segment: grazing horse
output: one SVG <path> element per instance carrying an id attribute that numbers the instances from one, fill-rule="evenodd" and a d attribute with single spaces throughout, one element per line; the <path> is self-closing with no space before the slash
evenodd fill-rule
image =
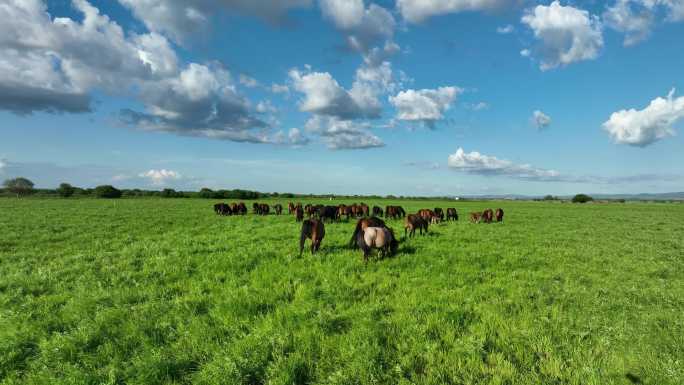
<path id="1" fill-rule="evenodd" d="M 295 214 L 296 222 L 298 222 L 303 221 L 304 215 L 304 211 L 302 207 L 301 206 L 297 206 L 295 210 Z"/>
<path id="2" fill-rule="evenodd" d="M 436 208 L 435 207 L 434 212 L 437 216 L 439 216 L 440 221 L 443 221 L 444 219 L 444 213 L 442 209 L 440 208 Z"/>
<path id="3" fill-rule="evenodd" d="M 260 204 L 256 202 L 254 202 L 252 206 L 253 208 L 253 213 L 256 214 L 260 214 Z"/>
<path id="4" fill-rule="evenodd" d="M 415 214 L 409 214 L 405 219 L 404 230 L 405 228 L 405 237 L 413 237 L 415 234 L 415 230 L 419 229 L 420 234 L 423 235 L 423 229 L 427 235 L 428 230 L 428 222 L 420 216 Z"/>
<path id="5" fill-rule="evenodd" d="M 304 206 L 304 211 L 308 217 L 310 217 L 314 214 L 315 210 L 313 206 L 310 204 L 308 204 Z"/>
<path id="6" fill-rule="evenodd" d="M 435 214 L 432 210 L 426 209 L 422 209 L 417 212 L 417 214 L 420 216 L 425 220 L 428 221 L 432 220 L 431 219 Z"/>
<path id="7" fill-rule="evenodd" d="M 368 216 L 369 214 L 369 206 L 366 205 L 362 203 L 360 206 L 361 208 L 361 215 L 364 216 Z"/>
<path id="8" fill-rule="evenodd" d="M 241 215 L 246 215 L 247 213 L 247 207 L 244 202 L 239 202 L 237 206 L 237 212 Z"/>
<path id="9" fill-rule="evenodd" d="M 239 213 L 238 206 L 234 201 L 230 206 L 231 207 L 231 211 L 236 215 Z"/>
<path id="10" fill-rule="evenodd" d="M 503 209 L 499 208 L 495 211 L 495 216 L 496 222 L 503 222 L 504 213 Z"/>
<path id="11" fill-rule="evenodd" d="M 339 220 L 341 220 L 343 215 L 347 215 L 347 219 L 348 221 L 349 217 L 347 213 L 347 206 L 343 204 L 340 204 L 337 209 L 337 216 Z"/>
<path id="12" fill-rule="evenodd" d="M 380 250 L 381 257 L 392 256 L 396 251 L 398 246 L 398 242 L 394 236 L 392 230 L 385 227 L 368 227 L 364 230 L 356 235 L 356 245 L 363 250 L 364 262 L 367 264 L 372 247 Z"/>
<path id="13" fill-rule="evenodd" d="M 214 210 L 217 215 L 231 215 L 232 211 L 229 205 L 224 203 L 218 203 L 214 205 Z"/>
<path id="14" fill-rule="evenodd" d="M 482 221 L 486 223 L 492 223 L 493 221 L 494 213 L 492 209 L 486 209 L 482 214 Z"/>
<path id="15" fill-rule="evenodd" d="M 388 205 L 385 209 L 385 218 L 389 218 L 396 219 L 404 217 L 406 216 L 404 209 L 400 206 L 392 206 Z"/>
<path id="16" fill-rule="evenodd" d="M 381 207 L 377 206 L 373 206 L 372 211 L 373 216 L 379 216 L 379 217 L 383 216 L 383 211 Z"/>
<path id="17" fill-rule="evenodd" d="M 482 213 L 478 212 L 471 212 L 470 215 L 470 221 L 473 223 L 478 223 L 481 221 L 482 217 Z"/>
<path id="18" fill-rule="evenodd" d="M 438 214 L 434 213 L 432 217 L 430 219 L 430 223 L 433 224 L 438 224 L 440 223 L 442 219 Z"/>
<path id="19" fill-rule="evenodd" d="M 358 220 L 351 238 L 349 244 L 350 248 L 356 248 L 357 244 L 356 240 L 359 233 L 361 233 L 368 227 L 387 227 L 384 221 L 376 217 L 370 217 L 368 218 L 362 218 Z"/>
<path id="20" fill-rule="evenodd" d="M 320 206 L 318 209 L 318 215 L 321 221 L 325 221 L 325 219 L 327 219 L 331 221 L 329 222 L 333 222 L 338 218 L 337 214 L 339 209 L 335 206 Z"/>
<path id="21" fill-rule="evenodd" d="M 325 231 L 323 222 L 315 219 L 311 219 L 303 221 L 300 238 L 300 258 L 302 254 L 305 242 L 307 238 L 311 239 L 311 253 L 313 254 L 319 250 L 322 241 L 325 235 Z"/>
<path id="22" fill-rule="evenodd" d="M 263 215 L 268 215 L 270 210 L 270 209 L 269 205 L 264 203 L 265 204 L 259 204 L 259 207 L 258 214 Z"/>
<path id="23" fill-rule="evenodd" d="M 274 206 L 274 210 L 276 215 L 280 215 L 282 214 L 283 206 L 280 204 L 275 204 Z"/>
<path id="24" fill-rule="evenodd" d="M 455 208 L 447 208 L 446 215 L 446 219 L 447 221 L 452 220 L 458 221 L 458 214 Z"/>
<path id="25" fill-rule="evenodd" d="M 294 212 L 295 208 L 295 206 L 293 202 L 289 202 L 288 205 L 288 214 L 292 214 Z"/>

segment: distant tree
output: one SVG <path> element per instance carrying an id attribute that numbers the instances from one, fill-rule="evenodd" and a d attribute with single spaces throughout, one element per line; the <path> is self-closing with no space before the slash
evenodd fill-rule
<path id="1" fill-rule="evenodd" d="M 76 191 L 76 188 L 75 188 L 71 185 L 67 183 L 61 183 L 57 189 L 56 190 L 56 191 L 61 197 L 66 198 L 73 196 Z"/>
<path id="2" fill-rule="evenodd" d="M 14 194 L 18 197 L 31 194 L 33 191 L 34 183 L 28 179 L 21 177 L 10 179 L 4 181 L 3 185 L 6 190 Z"/>
<path id="3" fill-rule="evenodd" d="M 593 199 L 592 197 L 585 194 L 577 194 L 572 198 L 572 202 L 575 203 L 586 203 L 594 200 Z"/>
<path id="4" fill-rule="evenodd" d="M 166 188 L 161 191 L 160 196 L 164 198 L 173 198 L 177 197 L 178 193 L 173 189 L 169 188 Z"/>
<path id="5" fill-rule="evenodd" d="M 543 200 L 547 201 L 558 200 L 558 198 L 551 195 L 547 195 L 545 196 L 544 196 Z"/>
<path id="6" fill-rule="evenodd" d="M 205 198 L 209 199 L 214 198 L 214 191 L 208 188 L 202 188 L 199 193 L 199 195 L 201 198 Z"/>
<path id="7" fill-rule="evenodd" d="M 99 198 L 104 198 L 113 199 L 120 198 L 123 192 L 110 185 L 102 185 L 96 187 L 94 191 L 95 195 Z"/>

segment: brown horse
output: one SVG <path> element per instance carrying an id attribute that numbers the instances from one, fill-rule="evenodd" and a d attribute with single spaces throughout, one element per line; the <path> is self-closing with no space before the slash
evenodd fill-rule
<path id="1" fill-rule="evenodd" d="M 481 221 L 482 217 L 482 213 L 478 212 L 471 212 L 470 215 L 470 221 L 473 223 L 478 223 Z"/>
<path id="2" fill-rule="evenodd" d="M 380 250 L 381 257 L 390 256 L 396 252 L 398 246 L 398 242 L 396 239 L 392 230 L 385 227 L 368 227 L 364 230 L 356 235 L 356 245 L 363 250 L 364 263 L 365 261 L 367 263 L 372 248 L 376 248 Z"/>
<path id="3" fill-rule="evenodd" d="M 417 212 L 417 214 L 420 216 L 425 220 L 427 221 L 431 221 L 431 219 L 435 214 L 432 210 L 426 209 L 422 209 Z"/>
<path id="4" fill-rule="evenodd" d="M 294 212 L 295 208 L 295 206 L 293 202 L 289 202 L 288 205 L 288 214 L 292 214 Z"/>
<path id="5" fill-rule="evenodd" d="M 283 210 L 283 206 L 280 204 L 275 204 L 274 206 L 274 210 L 276 215 L 281 215 Z"/>
<path id="6" fill-rule="evenodd" d="M 495 211 L 495 216 L 496 222 L 503 222 L 504 213 L 503 209 L 499 208 Z"/>
<path id="7" fill-rule="evenodd" d="M 357 244 L 357 238 L 358 234 L 363 232 L 367 227 L 387 227 L 384 221 L 376 217 L 370 217 L 368 218 L 362 218 L 358 220 L 351 238 L 349 244 L 350 248 L 356 248 Z"/>
<path id="8" fill-rule="evenodd" d="M 458 214 L 455 208 L 447 208 L 446 215 L 446 219 L 447 221 L 452 220 L 458 221 Z"/>
<path id="9" fill-rule="evenodd" d="M 297 206 L 295 210 L 295 214 L 296 222 L 298 222 L 303 221 L 304 215 L 304 211 L 302 207 L 301 206 Z"/>
<path id="10" fill-rule="evenodd" d="M 486 209 L 482 214 L 482 221 L 485 223 L 491 223 L 493 222 L 494 214 L 493 210 L 491 209 Z"/>
<path id="11" fill-rule="evenodd" d="M 303 221 L 300 238 L 300 257 L 301 257 L 306 239 L 311 239 L 311 253 L 313 254 L 320 249 L 321 243 L 325 235 L 325 230 L 323 222 L 315 219 L 311 219 Z"/>
<path id="12" fill-rule="evenodd" d="M 237 205 L 237 213 L 239 213 L 241 215 L 246 215 L 247 213 L 247 207 L 244 202 L 239 202 Z"/>
<path id="13" fill-rule="evenodd" d="M 377 206 L 373 206 L 372 211 L 373 216 L 379 217 L 383 216 L 383 211 L 381 207 Z"/>
<path id="14" fill-rule="evenodd" d="M 262 203 L 264 204 L 259 204 L 258 214 L 263 215 L 268 215 L 270 210 L 270 208 L 268 204 Z"/>
<path id="15" fill-rule="evenodd" d="M 428 230 L 428 222 L 420 216 L 416 214 L 410 214 L 406 216 L 404 223 L 405 235 L 405 239 L 407 236 L 412 238 L 415 234 L 415 230 L 419 229 L 420 234 L 423 235 L 423 229 L 427 235 Z"/>
<path id="16" fill-rule="evenodd" d="M 442 209 L 440 208 L 436 208 L 435 207 L 434 212 L 437 216 L 439 216 L 440 221 L 443 221 L 444 219 L 444 213 Z"/>

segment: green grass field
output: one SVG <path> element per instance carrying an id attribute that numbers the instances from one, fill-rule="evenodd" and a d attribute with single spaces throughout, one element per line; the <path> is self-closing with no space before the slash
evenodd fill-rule
<path id="1" fill-rule="evenodd" d="M 346 249 L 354 223 L 328 224 L 320 255 L 298 257 L 299 224 L 290 216 L 217 217 L 212 210 L 213 201 L 196 199 L 133 199 L 115 200 L 0 199 L 0 384 L 631 384 L 684 384 L 684 204 L 604 204 L 580 205 L 534 202 L 364 202 L 370 204 L 399 203 L 411 213 L 422 207 L 457 207 L 462 221 L 432 226 L 429 235 L 402 242 L 396 257 L 363 264 L 360 251 Z M 506 212 L 505 224 L 466 224 L 466 212 L 501 206 Z M 390 226 L 403 235 L 402 222 L 390 221 Z"/>

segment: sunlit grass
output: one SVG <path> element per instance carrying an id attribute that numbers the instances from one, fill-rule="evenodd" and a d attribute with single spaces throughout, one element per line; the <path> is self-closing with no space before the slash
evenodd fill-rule
<path id="1" fill-rule="evenodd" d="M 457 207 L 462 221 L 431 226 L 429 235 L 402 241 L 396 257 L 363 264 L 361 252 L 346 249 L 354 223 L 329 224 L 320 254 L 298 257 L 299 225 L 291 216 L 218 217 L 212 213 L 213 201 L 191 199 L 85 200 L 0 199 L 0 382 L 48 384 L 161 383 L 236 384 L 622 384 L 684 384 L 684 204 L 607 204 L 577 205 L 554 203 L 488 202 L 368 202 L 380 205 L 400 204 L 413 213 L 419 208 Z M 469 210 L 502 207 L 506 211 L 505 224 L 475 225 L 464 221 Z M 397 234 L 404 234 L 401 221 L 388 221 Z"/>

